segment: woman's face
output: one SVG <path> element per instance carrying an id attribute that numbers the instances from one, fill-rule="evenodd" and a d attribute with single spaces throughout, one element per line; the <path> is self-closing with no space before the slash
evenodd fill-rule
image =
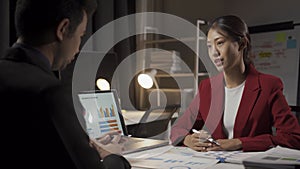
<path id="1" fill-rule="evenodd" d="M 207 43 L 208 51 L 210 58 L 218 70 L 218 71 L 229 70 L 243 63 L 242 50 L 239 49 L 239 43 L 228 36 L 224 33 L 212 28 L 212 29 L 209 30 L 207 37 Z"/>

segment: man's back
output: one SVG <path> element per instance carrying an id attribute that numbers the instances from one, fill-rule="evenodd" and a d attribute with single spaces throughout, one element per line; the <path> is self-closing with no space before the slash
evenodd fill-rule
<path id="1" fill-rule="evenodd" d="M 110 168 L 130 168 L 130 164 L 121 156 L 111 154 L 104 159 L 104 164 L 100 162 L 100 158 L 97 151 L 89 146 L 89 139 L 79 121 L 74 109 L 71 94 L 70 87 L 61 85 L 60 81 L 51 71 L 50 66 L 47 70 L 47 64 L 41 60 L 37 59 L 35 55 L 30 56 L 21 48 L 11 48 L 6 56 L 0 59 L 0 99 L 2 118 L 4 121 L 9 122 L 9 126 L 6 131 L 5 135 L 14 146 L 10 152 L 14 153 L 11 159 L 16 159 L 17 162 L 12 164 L 12 168 L 16 165 L 20 165 L 24 168 L 31 167 L 29 168 L 60 169 L 87 168 L 91 169 Z"/>
<path id="2" fill-rule="evenodd" d="M 15 17 L 15 26 L 18 39 L 16 44 L 10 49 L 4 57 L 0 57 L 0 99 L 2 120 L 9 124 L 2 128 L 7 132 L 1 134 L 13 145 L 8 153 L 13 155 L 10 159 L 15 159 L 9 168 L 17 168 L 14 166 L 19 165 L 23 168 L 62 168 L 71 169 L 76 167 L 94 169 L 104 168 L 104 164 L 107 168 L 129 168 L 130 164 L 122 157 L 115 154 L 105 154 L 103 164 L 100 160 L 99 154 L 104 150 L 101 149 L 97 150 L 91 147 L 89 143 L 89 139 L 79 122 L 76 114 L 74 110 L 70 89 L 61 84 L 60 80 L 52 73 L 52 70 L 62 70 L 74 59 L 74 55 L 79 51 L 81 37 L 85 34 L 88 19 L 94 12 L 97 7 L 97 0 L 91 0 L 85 1 L 71 0 L 18 0 L 16 4 Z"/>
<path id="3" fill-rule="evenodd" d="M 1 58 L 0 63 L 0 92 L 1 108 L 4 121 L 9 122 L 9 127 L 6 131 L 11 141 L 15 145 L 19 145 L 16 150 L 17 154 L 22 154 L 21 156 L 15 155 L 19 162 L 12 165 L 19 165 L 23 163 L 24 167 L 27 164 L 31 166 L 39 165 L 39 162 L 43 164 L 45 168 L 52 166 L 51 161 L 63 160 L 60 165 L 66 164 L 66 160 L 69 156 L 66 151 L 61 151 L 65 149 L 49 115 L 45 109 L 45 102 L 41 99 L 43 94 L 47 89 L 55 86 L 59 86 L 60 82 L 49 69 L 43 65 L 43 61 L 37 60 L 32 60 L 32 58 L 37 56 L 28 56 L 25 50 L 19 47 L 10 49 L 5 57 Z M 54 165 L 58 164 L 56 161 Z M 31 157 L 29 158 L 29 153 Z"/>

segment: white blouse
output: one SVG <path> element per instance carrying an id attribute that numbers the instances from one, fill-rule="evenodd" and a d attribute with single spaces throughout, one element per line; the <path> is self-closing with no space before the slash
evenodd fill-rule
<path id="1" fill-rule="evenodd" d="M 233 130 L 237 113 L 240 103 L 241 99 L 245 84 L 245 80 L 243 83 L 236 87 L 232 88 L 227 88 L 225 85 L 225 103 L 223 120 L 225 131 L 225 132 L 228 136 L 228 139 L 232 139 L 233 137 Z"/>

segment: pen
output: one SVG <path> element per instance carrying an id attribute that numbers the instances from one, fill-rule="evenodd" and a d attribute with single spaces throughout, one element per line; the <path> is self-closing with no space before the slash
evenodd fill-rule
<path id="1" fill-rule="evenodd" d="M 213 143 L 219 146 L 221 145 L 215 140 L 211 137 L 205 139 L 207 140 L 207 141 L 211 143 Z M 198 130 L 194 129 L 191 130 L 195 133 L 200 133 Z"/>

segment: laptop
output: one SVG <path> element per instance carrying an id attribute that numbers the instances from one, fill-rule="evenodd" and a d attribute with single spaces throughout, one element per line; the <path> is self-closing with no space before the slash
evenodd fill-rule
<path id="1" fill-rule="evenodd" d="M 84 109 L 84 117 L 86 124 L 86 130 L 90 138 L 98 138 L 104 134 L 110 131 L 119 131 L 123 137 L 127 140 L 125 144 L 123 154 L 126 154 L 146 150 L 163 146 L 169 144 L 169 140 L 159 140 L 144 138 L 128 137 L 128 135 L 124 120 L 121 112 L 120 103 L 119 105 L 117 94 L 115 90 L 110 90 L 106 91 L 83 91 L 78 94 L 79 100 Z"/>

